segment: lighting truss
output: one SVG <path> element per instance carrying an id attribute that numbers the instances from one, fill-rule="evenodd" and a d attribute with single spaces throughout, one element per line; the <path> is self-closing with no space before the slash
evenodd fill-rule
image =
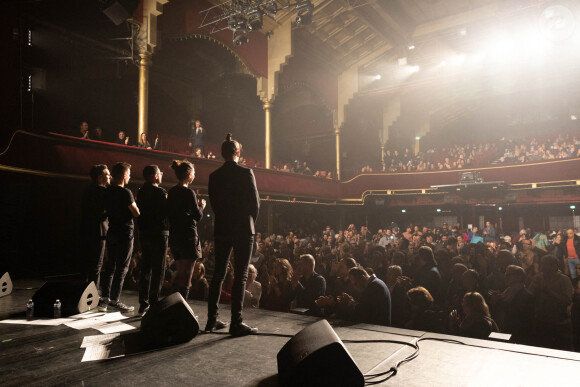
<path id="1" fill-rule="evenodd" d="M 210 27 L 210 33 L 214 33 L 228 29 L 235 31 L 235 27 L 232 29 L 233 21 L 238 20 L 242 17 L 247 21 L 248 29 L 253 30 L 261 29 L 263 16 L 267 16 L 274 19 L 277 12 L 293 7 L 297 9 L 305 3 L 309 3 L 313 10 L 313 7 L 310 0 L 226 0 L 221 3 L 200 12 L 202 16 L 202 22 L 198 28 Z"/>

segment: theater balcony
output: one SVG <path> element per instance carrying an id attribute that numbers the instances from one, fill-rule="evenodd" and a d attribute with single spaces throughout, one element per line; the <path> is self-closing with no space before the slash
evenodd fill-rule
<path id="1" fill-rule="evenodd" d="M 466 170 L 453 170 L 422 172 L 361 174 L 346 181 L 329 180 L 320 178 L 259 168 L 254 168 L 257 183 L 262 200 L 318 204 L 361 205 L 385 201 L 392 206 L 413 206 L 447 204 L 502 204 L 513 203 L 524 204 L 565 203 L 579 199 L 580 158 L 564 159 L 531 163 L 495 166 Z M 149 150 L 133 147 L 77 138 L 58 134 L 40 134 L 18 131 L 12 137 L 7 147 L 0 155 L 0 168 L 5 172 L 35 176 L 81 180 L 87 180 L 90 167 L 95 164 L 103 163 L 110 166 L 119 161 L 125 161 L 133 165 L 133 185 L 142 183 L 140 171 L 148 164 L 158 164 L 162 170 L 167 171 L 172 160 L 187 158 L 196 165 L 196 179 L 193 186 L 203 196 L 206 192 L 209 174 L 221 165 L 221 161 L 190 157 L 184 154 L 158 150 Z M 475 172 L 480 178 L 478 182 L 460 183 L 461 174 L 469 171 Z M 171 186 L 177 182 L 172 173 L 165 173 L 164 186 Z"/>

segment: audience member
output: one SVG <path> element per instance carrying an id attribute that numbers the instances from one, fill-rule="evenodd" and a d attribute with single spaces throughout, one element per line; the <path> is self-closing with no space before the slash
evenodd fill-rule
<path id="1" fill-rule="evenodd" d="M 498 328 L 496 323 L 490 316 L 489 309 L 482 295 L 477 292 L 469 292 L 464 295 L 462 303 L 463 318 L 457 310 L 453 310 L 450 315 L 449 320 L 450 332 L 463 336 L 482 339 L 487 339 L 492 332 L 498 332 Z"/>

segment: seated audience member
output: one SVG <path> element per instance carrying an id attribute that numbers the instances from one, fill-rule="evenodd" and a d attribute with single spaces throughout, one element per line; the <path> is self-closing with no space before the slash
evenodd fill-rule
<path id="1" fill-rule="evenodd" d="M 89 126 L 87 122 L 83 121 L 84 122 L 81 122 L 80 128 L 81 138 L 86 139 L 90 139 Z"/>
<path id="2" fill-rule="evenodd" d="M 273 275 L 270 276 L 269 280 L 269 284 L 267 288 L 267 292 L 262 296 L 264 308 L 284 312 L 288 312 L 290 308 L 290 304 L 292 300 L 292 289 L 291 282 L 293 274 L 293 270 L 290 263 L 287 259 L 279 258 L 274 261 Z"/>
<path id="3" fill-rule="evenodd" d="M 461 302 L 466 291 L 463 285 L 463 274 L 468 271 L 468 267 L 461 263 L 456 263 L 452 266 L 451 273 L 451 278 L 447 286 L 445 298 L 445 306 L 448 311 L 455 309 L 461 310 Z"/>
<path id="4" fill-rule="evenodd" d="M 244 300 L 244 307 L 259 308 L 259 305 L 262 292 L 262 288 L 260 283 L 256 281 L 257 273 L 257 269 L 253 264 L 249 264 L 248 269 L 248 277 L 246 283 L 245 295 Z"/>
<path id="5" fill-rule="evenodd" d="M 192 276 L 191 285 L 189 294 L 189 298 L 202 301 L 207 300 L 208 293 L 209 289 L 209 285 L 207 280 L 205 277 L 205 268 L 204 264 L 200 261 L 196 261 L 194 265 Z"/>
<path id="6" fill-rule="evenodd" d="M 192 156 L 199 158 L 204 158 L 204 156 L 202 152 L 201 148 L 196 148 L 194 152 L 194 155 Z"/>
<path id="7" fill-rule="evenodd" d="M 371 276 L 362 268 L 356 267 L 349 270 L 349 279 L 355 287 L 361 293 L 359 301 L 355 301 L 353 297 L 345 293 L 338 297 L 338 301 L 339 307 L 349 312 L 350 320 L 364 323 L 389 326 L 391 323 L 391 300 L 389 291 L 385 283 L 375 276 Z"/>
<path id="8" fill-rule="evenodd" d="M 327 293 L 332 296 L 335 297 L 340 295 L 344 292 L 352 295 L 357 298 L 358 294 L 354 288 L 349 280 L 348 273 L 352 268 L 357 266 L 357 262 L 352 257 L 348 257 L 340 260 L 340 261 L 336 267 L 336 277 L 332 278 L 329 282 L 331 284 L 327 288 Z"/>
<path id="9" fill-rule="evenodd" d="M 572 305 L 573 295 L 574 292 L 570 278 L 559 272 L 557 258 L 549 254 L 542 257 L 540 269 L 541 273 L 534 278 L 530 286 L 530 291 L 534 297 L 534 335 L 535 345 L 551 348 L 565 350 L 571 350 L 572 346 L 572 330 L 570 316 L 570 309 Z"/>
<path id="10" fill-rule="evenodd" d="M 480 281 L 480 275 L 476 270 L 470 269 L 463 273 L 461 278 L 462 284 L 463 289 L 467 292 L 477 292 L 484 293 L 484 289 L 485 290 Z"/>
<path id="11" fill-rule="evenodd" d="M 314 271 L 315 265 L 315 260 L 313 256 L 309 254 L 305 254 L 300 257 L 299 262 L 292 277 L 291 285 L 293 289 L 292 293 L 296 301 L 296 307 L 309 309 L 308 314 L 313 315 L 320 315 L 320 311 L 315 302 L 318 298 L 324 296 L 326 291 L 326 282 L 324 277 Z"/>
<path id="12" fill-rule="evenodd" d="M 520 266 L 510 265 L 506 268 L 505 275 L 505 281 L 507 288 L 502 292 L 495 290 L 490 292 L 490 302 L 495 308 L 495 315 L 502 332 L 511 334 L 513 342 L 521 344 L 528 344 L 533 333 L 533 319 L 534 307 L 533 296 L 528 291 L 525 286 L 526 275 L 524 270 Z"/>
<path id="13" fill-rule="evenodd" d="M 119 131 L 118 136 L 118 137 L 115 142 L 116 143 L 122 145 L 130 145 L 130 139 L 126 134 L 124 131 Z"/>
<path id="14" fill-rule="evenodd" d="M 91 139 L 98 141 L 104 141 L 103 133 L 101 128 L 100 127 L 96 127 L 94 131 L 93 138 Z"/>
<path id="15" fill-rule="evenodd" d="M 419 247 L 419 250 L 415 262 L 415 273 L 414 277 L 416 286 L 421 286 L 427 289 L 434 298 L 436 302 L 440 302 L 441 292 L 441 276 L 437 267 L 437 266 L 432 249 L 426 246 Z"/>
<path id="16" fill-rule="evenodd" d="M 434 299 L 425 287 L 417 287 L 409 290 L 406 295 L 409 302 L 411 313 L 410 318 L 405 325 L 405 328 L 410 329 L 431 332 L 444 333 L 445 321 L 446 321 L 444 313 L 438 310 L 434 306 Z"/>
<path id="17" fill-rule="evenodd" d="M 491 333 L 499 331 L 496 323 L 490 316 L 489 309 L 482 295 L 477 292 L 469 292 L 464 295 L 462 306 L 464 318 L 462 317 L 457 310 L 453 310 L 450 314 L 449 319 L 449 327 L 450 333 L 462 336 L 483 339 L 487 339 Z"/>
<path id="18" fill-rule="evenodd" d="M 395 265 L 388 266 L 386 277 L 386 284 L 391 295 L 391 325 L 395 327 L 405 328 L 405 323 L 410 319 L 410 312 L 409 301 L 407 296 L 407 292 L 411 287 L 412 280 L 409 278 L 402 275 L 402 267 Z"/>
<path id="19" fill-rule="evenodd" d="M 145 133 L 141 133 L 141 136 L 138 145 L 138 147 L 147 149 L 151 150 L 151 149 L 155 150 L 158 149 L 158 143 L 159 137 L 157 136 L 154 142 L 154 144 L 152 147 L 147 138 L 147 134 Z"/>
<path id="20" fill-rule="evenodd" d="M 226 274 L 223 283 L 220 295 L 219 302 L 225 304 L 230 304 L 232 299 L 232 289 L 234 281 L 233 250 L 230 255 L 230 259 L 226 268 Z"/>
<path id="21" fill-rule="evenodd" d="M 170 249 L 168 248 L 166 255 L 165 275 L 163 280 L 162 293 L 166 295 L 174 292 L 174 284 L 176 276 L 176 272 L 175 261 L 172 254 Z"/>

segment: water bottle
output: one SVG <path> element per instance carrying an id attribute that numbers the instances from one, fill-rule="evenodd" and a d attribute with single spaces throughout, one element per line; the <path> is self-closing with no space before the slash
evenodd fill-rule
<path id="1" fill-rule="evenodd" d="M 26 306 L 26 316 L 27 320 L 32 320 L 34 316 L 34 303 L 32 299 L 29 299 Z"/>
<path id="2" fill-rule="evenodd" d="M 61 309 L 62 305 L 61 304 L 60 299 L 57 299 L 54 304 L 54 318 L 61 318 Z"/>

